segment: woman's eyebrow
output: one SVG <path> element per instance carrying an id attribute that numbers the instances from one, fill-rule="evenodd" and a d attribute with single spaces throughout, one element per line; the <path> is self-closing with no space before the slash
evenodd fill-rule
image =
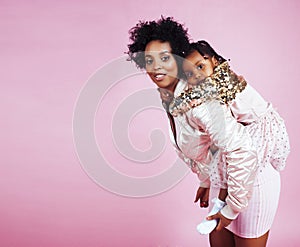
<path id="1" fill-rule="evenodd" d="M 161 55 L 168 53 L 170 53 L 170 51 L 166 50 L 159 53 Z"/>
<path id="2" fill-rule="evenodd" d="M 168 53 L 172 53 L 170 51 L 166 50 L 164 51 L 159 52 L 157 51 L 158 52 L 155 51 L 145 52 L 145 56 L 151 56 L 151 54 L 152 54 L 155 53 L 153 54 L 158 53 L 160 55 L 162 55 Z"/>

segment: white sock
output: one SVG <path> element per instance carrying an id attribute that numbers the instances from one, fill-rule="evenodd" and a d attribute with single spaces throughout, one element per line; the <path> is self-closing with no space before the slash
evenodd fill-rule
<path id="1" fill-rule="evenodd" d="M 218 223 L 216 219 L 210 220 L 208 220 L 204 219 L 201 223 L 197 225 L 197 231 L 201 234 L 208 234 L 213 231 L 217 224 Z M 208 215 L 209 216 L 213 215 L 217 213 L 225 206 L 225 202 L 217 198 L 215 198 L 211 201 L 215 204 L 214 205 Z"/>

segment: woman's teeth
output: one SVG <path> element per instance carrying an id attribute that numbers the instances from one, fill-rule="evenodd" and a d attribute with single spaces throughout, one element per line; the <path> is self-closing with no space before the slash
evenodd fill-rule
<path id="1" fill-rule="evenodd" d="M 164 74 L 159 74 L 155 75 L 156 80 L 157 79 L 160 79 L 166 75 Z"/>

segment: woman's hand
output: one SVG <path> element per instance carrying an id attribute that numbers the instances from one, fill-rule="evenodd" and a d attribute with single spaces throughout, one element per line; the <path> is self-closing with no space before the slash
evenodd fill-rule
<path id="1" fill-rule="evenodd" d="M 204 208 L 208 207 L 209 203 L 208 200 L 209 202 L 209 188 L 205 188 L 200 186 L 197 191 L 195 201 L 194 200 L 195 204 L 199 199 L 200 207 L 204 207 Z"/>
<path id="2" fill-rule="evenodd" d="M 211 220 L 215 219 L 218 220 L 219 218 L 218 226 L 217 224 L 216 231 L 218 231 L 227 226 L 233 221 L 225 217 L 219 212 L 218 213 L 211 216 L 209 216 L 208 215 L 207 220 Z"/>

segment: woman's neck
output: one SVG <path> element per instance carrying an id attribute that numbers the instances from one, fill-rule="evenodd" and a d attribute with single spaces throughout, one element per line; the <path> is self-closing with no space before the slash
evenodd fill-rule
<path id="1" fill-rule="evenodd" d="M 179 79 L 178 79 L 174 80 L 174 82 L 172 84 L 165 88 L 167 90 L 173 93 L 174 93 L 176 87 L 179 81 Z"/>

